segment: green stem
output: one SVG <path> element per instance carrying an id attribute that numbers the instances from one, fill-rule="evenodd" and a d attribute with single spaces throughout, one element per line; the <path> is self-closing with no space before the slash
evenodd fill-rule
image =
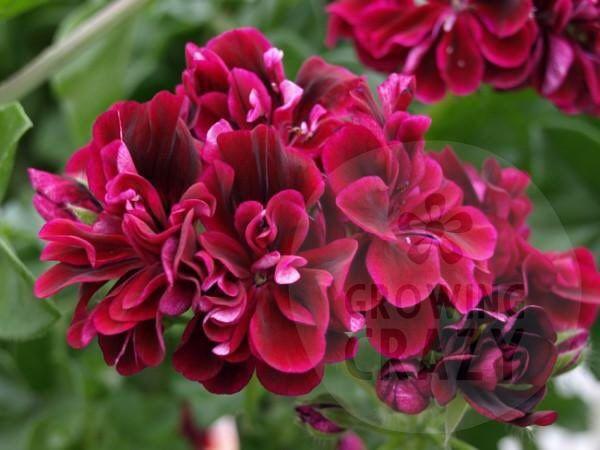
<path id="1" fill-rule="evenodd" d="M 29 63 L 10 77 L 0 85 L 0 104 L 21 99 L 25 95 L 32 91 L 56 73 L 75 54 L 83 49 L 100 35 L 121 24 L 147 4 L 150 0 L 115 0 L 78 27 L 69 35 L 47 48 Z"/>

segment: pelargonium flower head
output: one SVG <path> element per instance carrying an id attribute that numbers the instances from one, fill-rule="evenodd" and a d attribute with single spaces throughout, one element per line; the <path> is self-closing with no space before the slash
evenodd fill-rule
<path id="1" fill-rule="evenodd" d="M 263 123 L 276 128 L 285 142 L 304 148 L 315 149 L 337 124 L 341 114 L 349 109 L 368 108 L 369 94 L 365 78 L 356 76 L 342 67 L 329 65 L 318 57 L 309 58 L 299 70 L 296 83 L 286 78 L 282 61 L 283 52 L 272 45 L 258 30 L 251 28 L 238 28 L 224 33 L 212 39 L 203 48 L 191 43 L 186 46 L 187 67 L 183 74 L 183 80 L 179 90 L 186 93 L 191 105 L 188 117 L 193 132 L 197 138 L 215 145 L 215 135 L 224 130 L 251 129 Z"/>
<path id="2" fill-rule="evenodd" d="M 536 46 L 535 58 L 539 61 L 533 76 L 533 83 L 537 90 L 563 111 L 573 114 L 577 113 L 600 114 L 600 6 L 596 0 L 534 0 L 536 16 L 540 31 Z"/>
<path id="3" fill-rule="evenodd" d="M 399 111 L 392 114 L 382 114 L 384 124 L 375 128 L 372 122 L 346 124 L 324 143 L 322 158 L 324 169 L 337 206 L 346 218 L 347 224 L 360 242 L 359 255 L 349 277 L 347 291 L 351 296 L 351 306 L 356 310 L 367 311 L 368 336 L 375 347 L 389 358 L 404 358 L 417 355 L 426 348 L 431 339 L 430 331 L 435 329 L 435 308 L 430 298 L 436 288 L 441 288 L 455 308 L 464 313 L 475 307 L 490 289 L 487 262 L 493 255 L 497 232 L 482 212 L 475 207 L 463 205 L 463 194 L 458 185 L 444 177 L 441 166 L 423 151 L 423 134 L 430 122 L 424 118 Z M 397 76 L 382 85 L 382 93 L 394 85 L 403 84 Z M 372 295 L 368 288 L 359 293 L 357 286 L 367 287 L 377 285 L 377 295 Z M 389 103 L 389 96 L 382 95 L 383 104 Z M 390 345 L 392 337 L 396 344 Z"/>
<path id="4" fill-rule="evenodd" d="M 477 0 L 438 0 L 418 2 L 412 0 L 376 1 L 352 0 L 338 0 L 329 7 L 330 19 L 328 40 L 331 45 L 341 36 L 353 39 L 359 56 L 366 65 L 385 72 L 399 72 L 416 75 L 418 83 L 417 98 L 427 102 L 439 101 L 449 91 L 458 95 L 467 95 L 476 90 L 485 78 L 488 67 L 500 67 L 505 70 L 520 71 L 522 66 L 527 65 L 531 49 L 537 36 L 537 29 L 533 16 L 533 0 L 502 0 L 493 2 Z"/>
<path id="5" fill-rule="evenodd" d="M 163 358 L 162 318 L 164 314 L 181 313 L 193 303 L 194 291 L 169 268 L 164 249 L 168 244 L 180 249 L 177 259 L 185 253 L 181 247 L 192 245 L 186 237 L 193 233 L 194 224 L 202 215 L 211 215 L 214 207 L 211 197 L 199 183 L 200 169 L 197 142 L 192 138 L 180 115 L 184 98 L 163 91 L 147 103 L 125 102 L 115 105 L 95 121 L 92 142 L 72 156 L 67 165 L 69 179 L 31 170 L 32 183 L 37 192 L 34 202 L 47 222 L 40 232 L 40 237 L 48 243 L 41 255 L 41 260 L 58 262 L 37 280 L 34 291 L 38 297 L 48 297 L 68 286 L 77 284 L 81 286 L 81 294 L 68 335 L 69 344 L 78 348 L 88 344 L 97 335 L 106 361 L 124 375 L 134 374 L 145 367 L 158 364 Z"/>
<path id="6" fill-rule="evenodd" d="M 558 352 L 555 345 L 556 335 L 552 324 L 542 308 L 529 305 L 511 316 L 487 312 L 483 310 L 473 310 L 456 323 L 447 326 L 439 333 L 443 356 L 436 366 L 432 378 L 431 390 L 436 400 L 442 405 L 446 405 L 457 395 L 461 395 L 479 413 L 491 419 L 520 426 L 539 425 L 550 425 L 557 419 L 557 413 L 550 411 L 535 411 L 535 407 L 545 397 L 547 381 L 552 373 Z"/>
<path id="7" fill-rule="evenodd" d="M 585 248 L 578 248 L 571 251 L 544 253 L 532 249 L 523 264 L 523 271 L 526 282 L 526 298 L 528 303 L 541 306 L 549 316 L 556 330 L 561 331 L 580 329 L 590 329 L 597 317 L 600 306 L 600 274 L 597 269 L 593 254 Z"/>
<path id="8" fill-rule="evenodd" d="M 345 238 L 324 244 L 318 218 L 318 205 L 324 186 L 320 172 L 310 156 L 284 145 L 275 129 L 261 124 L 256 129 L 225 132 L 217 137 L 218 148 L 202 180 L 218 201 L 215 214 L 202 222 L 206 229 L 198 238 L 212 269 L 206 276 L 195 318 L 188 326 L 174 358 L 175 368 L 188 378 L 200 382 L 210 391 L 220 393 L 236 392 L 245 386 L 255 370 L 260 381 L 269 391 L 284 395 L 297 395 L 309 392 L 321 381 L 324 363 L 342 360 L 352 355 L 355 342 L 344 334 L 352 319 L 344 310 L 342 288 L 357 245 L 354 240 Z"/>
<path id="9" fill-rule="evenodd" d="M 531 247 L 527 242 L 530 232 L 527 219 L 532 210 L 532 203 L 526 192 L 531 178 L 525 173 L 515 168 L 502 168 L 493 157 L 485 161 L 481 172 L 471 165 L 461 162 L 449 147 L 440 152 L 430 154 L 441 166 L 446 177 L 456 183 L 461 189 L 464 195 L 464 203 L 482 210 L 498 232 L 498 240 L 495 252 L 489 262 L 489 268 L 494 277 L 494 308 L 510 308 L 523 298 L 523 285 L 522 264 Z"/>

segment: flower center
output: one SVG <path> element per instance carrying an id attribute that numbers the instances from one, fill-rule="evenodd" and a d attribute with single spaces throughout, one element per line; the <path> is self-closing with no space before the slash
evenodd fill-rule
<path id="1" fill-rule="evenodd" d="M 264 284 L 268 281 L 269 278 L 267 272 L 263 271 L 259 271 L 254 274 L 254 282 L 256 286 L 260 286 Z"/>
<path id="2" fill-rule="evenodd" d="M 452 7 L 455 12 L 459 12 L 463 11 L 468 8 L 468 0 L 452 0 L 451 3 Z"/>

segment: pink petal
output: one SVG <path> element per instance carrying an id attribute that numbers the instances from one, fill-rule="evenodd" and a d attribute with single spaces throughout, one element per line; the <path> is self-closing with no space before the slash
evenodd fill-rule
<path id="1" fill-rule="evenodd" d="M 450 31 L 445 32 L 437 48 L 436 57 L 439 70 L 450 91 L 458 95 L 466 95 L 475 91 L 481 83 L 484 75 L 484 62 L 477 43 L 480 38 L 481 31 L 478 24 L 468 15 L 459 15 Z"/>
<path id="2" fill-rule="evenodd" d="M 288 373 L 300 373 L 305 372 L 317 366 L 323 358 L 326 344 L 324 334 L 315 327 L 303 325 L 297 322 L 293 322 L 283 315 L 277 306 L 272 293 L 259 288 L 257 302 L 256 311 L 250 322 L 249 336 L 252 347 L 261 359 L 276 370 Z"/>
<path id="3" fill-rule="evenodd" d="M 390 228 L 389 209 L 389 198 L 390 194 L 389 189 L 385 184 L 381 178 L 374 176 L 368 176 L 359 179 L 346 187 L 340 192 L 336 199 L 336 204 L 351 221 L 365 231 L 383 239 L 393 240 L 395 237 Z"/>
<path id="4" fill-rule="evenodd" d="M 278 371 L 266 364 L 259 361 L 256 367 L 257 376 L 262 385 L 269 391 L 278 395 L 291 396 L 298 396 L 307 394 L 320 384 L 323 374 L 323 366 L 320 365 L 303 373 L 286 373 Z"/>
<path id="5" fill-rule="evenodd" d="M 422 303 L 437 285 L 440 279 L 439 257 L 436 248 L 425 245 L 407 243 L 403 238 L 395 242 L 388 242 L 375 238 L 369 249 L 367 256 L 367 268 L 373 280 L 377 285 L 382 295 L 392 304 L 400 308 L 407 308 Z"/>

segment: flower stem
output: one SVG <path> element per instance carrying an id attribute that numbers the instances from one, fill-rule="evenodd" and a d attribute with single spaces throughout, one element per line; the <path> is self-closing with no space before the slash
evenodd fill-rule
<path id="1" fill-rule="evenodd" d="M 0 84 L 0 104 L 20 99 L 36 88 L 57 72 L 71 58 L 99 36 L 119 25 L 146 5 L 151 0 L 115 0 L 78 27 L 69 35 L 47 48 L 29 63 L 6 80 Z"/>

